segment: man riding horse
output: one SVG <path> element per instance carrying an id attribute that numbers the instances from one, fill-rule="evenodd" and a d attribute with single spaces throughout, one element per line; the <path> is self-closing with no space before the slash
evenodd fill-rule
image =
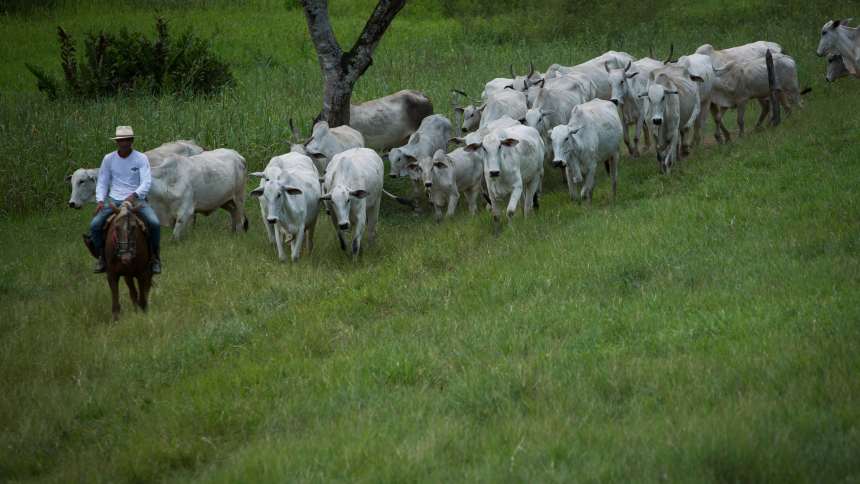
<path id="1" fill-rule="evenodd" d="M 152 183 L 149 161 L 146 155 L 133 149 L 134 134 L 131 126 L 118 126 L 114 138 L 118 149 L 104 157 L 99 170 L 96 192 L 97 209 L 90 226 L 91 238 L 95 251 L 98 256 L 94 269 L 95 273 L 103 273 L 106 269 L 104 249 L 105 245 L 104 224 L 113 211 L 105 202 L 108 196 L 115 206 L 120 206 L 124 200 L 135 204 L 135 213 L 147 224 L 148 242 L 152 255 L 151 268 L 152 274 L 159 274 L 161 270 L 159 253 L 160 239 L 160 226 L 158 218 L 152 208 L 145 202 Z"/>

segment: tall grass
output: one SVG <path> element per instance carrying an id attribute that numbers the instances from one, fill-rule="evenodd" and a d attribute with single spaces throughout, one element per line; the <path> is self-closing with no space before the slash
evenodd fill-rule
<path id="1" fill-rule="evenodd" d="M 109 293 L 102 277 L 92 276 L 78 236 L 91 214 L 58 208 L 68 194 L 61 177 L 75 166 L 93 166 L 111 147 L 107 137 L 114 124 L 134 125 L 142 149 L 179 137 L 194 137 L 207 146 L 234 146 L 257 168 L 286 149 L 286 119 L 293 115 L 306 127 L 319 103 L 319 76 L 300 11 L 203 1 L 179 17 L 214 37 L 218 49 L 235 63 L 240 86 L 214 98 L 126 98 L 87 103 L 49 104 L 9 72 L 18 60 L 3 62 L 0 135 L 5 216 L 0 223 L 0 479 L 11 481 L 175 481 L 242 482 L 327 481 L 793 481 L 849 481 L 859 476 L 860 327 L 858 323 L 860 228 L 856 147 L 860 137 L 859 99 L 850 80 L 824 86 L 822 61 L 812 55 L 819 25 L 839 4 L 699 3 L 641 19 L 635 5 L 612 26 L 583 12 L 583 27 L 553 39 L 521 37 L 514 21 L 521 11 L 488 19 L 459 19 L 434 13 L 433 4 L 410 5 L 392 26 L 356 91 L 359 100 L 406 88 L 422 89 L 448 114 L 448 90 L 456 85 L 477 96 L 484 81 L 507 72 L 507 64 L 573 63 L 607 49 L 623 31 L 626 51 L 643 56 L 651 44 L 688 52 L 707 40 L 720 47 L 761 38 L 779 41 L 797 58 L 802 84 L 814 87 L 805 107 L 780 125 L 725 146 L 700 148 L 669 177 L 659 176 L 653 156 L 622 160 L 618 199 L 610 200 L 607 180 L 600 176 L 593 207 L 573 205 L 551 170 L 540 212 L 492 238 L 488 217 L 462 214 L 438 226 L 386 203 L 377 244 L 354 265 L 339 251 L 330 225 L 321 219 L 315 252 L 296 265 L 279 264 L 250 203 L 251 232 L 231 236 L 224 213 L 201 218 L 183 243 L 164 242 L 165 273 L 157 279 L 149 314 L 134 313 L 125 295 L 123 320 L 110 326 Z M 71 2 L 40 14 L 2 18 L 0 35 L 24 45 L 59 22 L 74 28 L 149 17 L 147 8 L 104 10 Z M 360 30 L 365 13 L 356 11 L 336 25 L 341 40 Z M 618 5 L 606 4 L 593 10 L 602 17 Z M 780 13 L 762 24 L 756 13 Z"/>

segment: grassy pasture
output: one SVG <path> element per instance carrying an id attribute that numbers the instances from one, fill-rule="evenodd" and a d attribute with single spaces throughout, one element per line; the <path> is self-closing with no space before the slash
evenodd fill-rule
<path id="1" fill-rule="evenodd" d="M 385 204 L 378 243 L 355 265 L 339 252 L 329 223 L 320 220 L 315 253 L 295 265 L 279 264 L 264 235 L 253 199 L 247 207 L 252 224 L 249 234 L 230 235 L 225 213 L 200 218 L 185 242 L 164 241 L 165 274 L 158 278 L 149 314 L 134 313 L 125 294 L 123 321 L 110 325 L 109 293 L 102 277 L 92 275 L 78 235 L 87 225 L 91 208 L 74 212 L 63 207 L 69 191 L 61 178 L 75 166 L 94 166 L 111 147 L 107 135 L 117 123 L 135 126 L 142 149 L 179 136 L 240 150 L 255 170 L 286 149 L 287 119 L 292 115 L 306 125 L 319 108 L 319 74 L 301 13 L 278 2 L 161 1 L 107 5 L 56 1 L 51 8 L 0 18 L 0 41 L 17 48 L 0 50 L 0 248 L 0 481 L 203 481 L 208 482 L 361 481 L 684 481 L 741 482 L 855 481 L 860 479 L 860 310 L 860 201 L 857 196 L 859 127 L 857 82 L 823 83 L 823 61 L 813 56 L 820 26 L 826 18 L 858 11 L 857 2 L 698 2 L 690 5 L 608 2 L 574 8 L 561 1 L 486 18 L 446 16 L 446 8 L 477 9 L 467 1 L 412 2 L 392 25 L 354 96 L 362 100 L 404 88 L 422 89 L 449 116 L 448 89 L 458 86 L 477 96 L 484 81 L 507 73 L 507 65 L 574 63 L 613 47 L 646 56 L 650 44 L 661 54 L 672 41 L 680 54 L 708 41 L 720 47 L 762 38 L 781 42 L 798 62 L 802 86 L 813 86 L 806 108 L 780 125 L 728 145 L 700 148 L 669 177 L 658 176 L 653 155 L 621 161 L 618 199 L 611 202 L 606 177 L 599 178 L 593 207 L 580 207 L 568 201 L 556 171 L 549 171 L 541 212 L 492 238 L 488 217 L 463 214 L 440 225 Z M 150 30 L 155 7 L 178 29 L 194 25 L 234 66 L 240 86 L 213 98 L 129 98 L 49 104 L 36 92 L 23 61 L 56 68 L 54 30 L 58 23 L 81 36 L 86 29 L 124 24 Z M 336 31 L 342 42 L 358 33 L 371 7 L 365 2 L 335 3 Z"/>

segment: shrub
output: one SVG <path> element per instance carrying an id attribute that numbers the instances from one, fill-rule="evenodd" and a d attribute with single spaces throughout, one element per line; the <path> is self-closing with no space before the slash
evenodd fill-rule
<path id="1" fill-rule="evenodd" d="M 125 27 L 116 34 L 103 32 L 88 33 L 84 41 L 83 59 L 78 60 L 74 39 L 62 27 L 58 27 L 61 66 L 64 76 L 64 88 L 41 68 L 27 64 L 28 70 L 36 77 L 38 89 L 52 99 L 65 95 L 84 98 L 96 98 L 131 92 L 150 94 L 174 93 L 183 94 L 209 94 L 235 82 L 228 65 L 212 53 L 208 42 L 195 36 L 189 29 L 174 39 L 169 35 L 167 21 L 161 17 L 156 17 L 156 36 L 153 42 L 139 33 L 130 33 Z"/>

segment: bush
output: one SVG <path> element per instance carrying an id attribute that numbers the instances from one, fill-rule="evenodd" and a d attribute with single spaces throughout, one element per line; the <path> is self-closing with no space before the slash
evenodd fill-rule
<path id="1" fill-rule="evenodd" d="M 87 34 L 84 43 L 83 59 L 79 61 L 72 36 L 62 28 L 58 27 L 61 66 L 64 74 L 64 88 L 41 68 L 27 64 L 28 70 L 37 78 L 37 88 L 52 100 L 64 95 L 83 98 L 96 98 L 131 92 L 150 94 L 174 93 L 183 94 L 210 94 L 234 82 L 229 66 L 212 53 L 208 42 L 195 36 L 188 30 L 175 39 L 169 35 L 167 21 L 160 17 L 156 17 L 156 37 L 153 42 L 139 33 L 131 33 L 125 28 L 117 34 L 102 32 Z"/>

